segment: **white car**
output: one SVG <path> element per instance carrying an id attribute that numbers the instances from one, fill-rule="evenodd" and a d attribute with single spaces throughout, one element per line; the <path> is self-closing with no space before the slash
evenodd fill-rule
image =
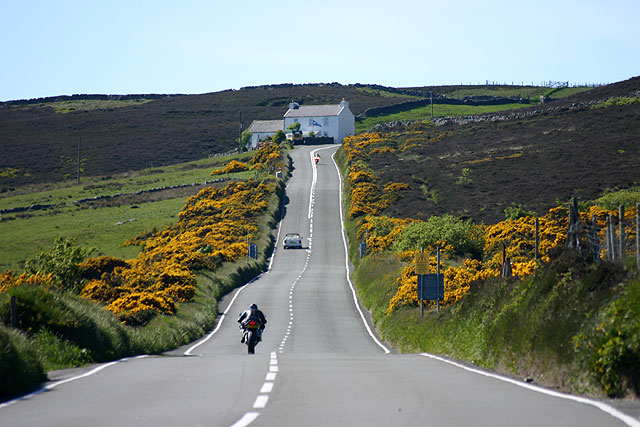
<path id="1" fill-rule="evenodd" d="M 302 237 L 297 233 L 289 233 L 287 234 L 286 234 L 283 240 L 283 247 L 284 249 L 295 248 L 302 248 Z"/>

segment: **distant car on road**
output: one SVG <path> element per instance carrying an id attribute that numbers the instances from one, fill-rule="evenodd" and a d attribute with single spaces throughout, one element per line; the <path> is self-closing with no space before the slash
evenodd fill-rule
<path id="1" fill-rule="evenodd" d="M 283 241 L 283 245 L 284 249 L 295 248 L 302 248 L 302 237 L 297 233 L 287 233 L 284 238 Z"/>

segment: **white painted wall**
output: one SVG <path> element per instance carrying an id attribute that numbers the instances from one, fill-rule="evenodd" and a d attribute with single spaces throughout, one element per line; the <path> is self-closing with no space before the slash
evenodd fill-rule
<path id="1" fill-rule="evenodd" d="M 344 107 L 341 111 L 338 116 L 315 116 L 292 118 L 284 117 L 284 123 L 285 133 L 290 125 L 297 121 L 301 124 L 300 129 L 305 135 L 312 130 L 316 135 L 333 137 L 335 143 L 341 143 L 344 138 L 355 133 L 355 118 L 348 107 L 348 102 L 344 101 L 340 103 Z M 310 119 L 321 125 L 317 127 L 310 123 Z"/>

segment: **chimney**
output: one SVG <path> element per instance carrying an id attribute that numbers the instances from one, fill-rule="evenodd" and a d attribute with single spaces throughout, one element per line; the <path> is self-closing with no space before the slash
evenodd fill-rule
<path id="1" fill-rule="evenodd" d="M 289 109 L 292 110 L 297 109 L 299 108 L 299 104 L 295 102 L 292 99 L 292 101 L 289 105 Z"/>
<path id="2" fill-rule="evenodd" d="M 340 106 L 344 108 L 348 108 L 349 107 L 349 103 L 343 98 L 341 102 L 340 101 Z"/>

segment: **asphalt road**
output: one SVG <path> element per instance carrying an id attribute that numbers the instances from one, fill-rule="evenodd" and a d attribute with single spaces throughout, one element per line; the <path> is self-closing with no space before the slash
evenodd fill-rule
<path id="1" fill-rule="evenodd" d="M 362 426 L 640 426 L 638 419 L 624 414 L 603 403 L 555 393 L 426 354 L 397 355 L 375 336 L 365 311 L 357 304 L 348 277 L 340 207 L 340 179 L 331 157 L 337 146 L 298 148 L 292 152 L 294 171 L 287 189 L 286 209 L 279 231 L 279 240 L 288 232 L 299 232 L 304 238 L 304 248 L 284 250 L 279 243 L 267 274 L 226 297 L 220 304 L 225 313 L 214 331 L 197 342 L 161 356 L 132 358 L 88 368 L 58 372 L 57 378 L 37 393 L 0 405 L 0 426 Z M 269 323 L 255 355 L 248 355 L 237 327 L 236 316 L 254 302 L 266 313 Z M 310 157 L 317 149 L 323 158 L 315 167 Z"/>

